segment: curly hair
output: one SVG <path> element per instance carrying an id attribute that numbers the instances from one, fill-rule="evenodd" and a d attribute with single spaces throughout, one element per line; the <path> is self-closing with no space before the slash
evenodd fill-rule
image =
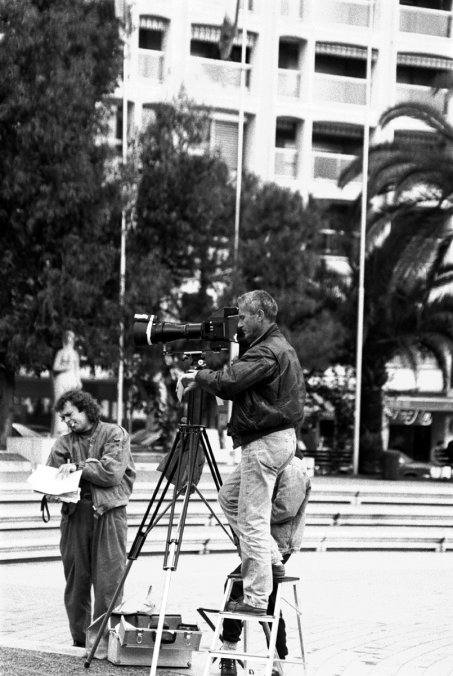
<path id="1" fill-rule="evenodd" d="M 56 412 L 60 412 L 64 407 L 64 405 L 68 402 L 72 403 L 80 412 L 85 412 L 88 419 L 92 423 L 97 423 L 100 418 L 100 409 L 97 402 L 90 393 L 80 390 L 70 390 L 62 395 L 57 401 L 54 408 Z"/>

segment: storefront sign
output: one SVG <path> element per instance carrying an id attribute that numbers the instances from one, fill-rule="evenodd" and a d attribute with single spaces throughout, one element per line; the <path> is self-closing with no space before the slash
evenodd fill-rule
<path id="1" fill-rule="evenodd" d="M 432 422 L 432 413 L 429 411 L 425 411 L 414 409 L 394 409 L 388 406 L 387 405 L 385 412 L 388 418 L 390 418 L 391 422 L 395 424 L 408 425 L 414 425 L 429 426 Z"/>

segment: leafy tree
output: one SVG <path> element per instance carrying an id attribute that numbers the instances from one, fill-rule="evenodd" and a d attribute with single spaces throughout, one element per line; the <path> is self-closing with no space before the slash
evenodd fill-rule
<path id="1" fill-rule="evenodd" d="M 81 337 L 83 352 L 90 363 L 111 364 L 115 344 L 115 305 L 108 299 L 117 298 L 116 244 L 112 226 L 119 231 L 109 204 L 119 204 L 115 187 L 105 181 L 106 147 L 98 141 L 104 129 L 105 113 L 99 102 L 113 90 L 121 65 L 121 49 L 112 1 L 102 0 L 3 0 L 0 10 L 0 118 L 0 302 L 2 309 L 0 321 L 0 445 L 4 446 L 11 417 L 15 374 L 21 366 L 38 374 L 51 367 L 55 350 L 60 344 L 62 330 L 71 328 Z"/>
<path id="2" fill-rule="evenodd" d="M 342 304 L 340 289 L 342 283 L 337 275 L 329 275 L 320 264 L 319 250 L 320 232 L 326 224 L 325 214 L 312 203 L 304 207 L 300 194 L 271 183 L 262 184 L 255 176 L 246 175 L 243 189 L 239 245 L 240 271 L 236 285 L 236 292 L 261 288 L 265 289 L 274 296 L 279 306 L 279 323 L 298 352 L 302 365 L 308 369 L 323 369 L 342 356 L 346 333 L 341 323 L 339 312 Z"/>
<path id="3" fill-rule="evenodd" d="M 128 236 L 127 304 L 131 314 L 143 312 L 157 315 L 158 319 L 176 322 L 197 322 L 207 319 L 212 311 L 218 285 L 224 274 L 232 233 L 234 194 L 226 165 L 219 157 L 203 150 L 209 117 L 206 109 L 197 109 L 183 92 L 172 104 L 157 104 L 154 109 L 154 118 L 138 141 L 138 161 L 140 176 L 133 227 Z M 169 433 L 175 426 L 177 405 L 174 399 L 176 364 L 163 362 L 161 345 L 132 355 L 133 341 L 131 336 L 126 342 L 130 347 L 129 355 L 130 373 L 136 387 L 136 404 L 148 412 L 148 426 L 152 428 L 157 423 L 166 430 L 164 442 L 169 442 Z M 165 408 L 159 398 L 164 388 Z"/>
<path id="4" fill-rule="evenodd" d="M 129 238 L 129 254 L 133 260 L 142 260 L 143 252 L 152 252 L 152 265 L 144 289 L 143 278 L 139 279 L 133 272 L 130 281 L 130 291 L 136 298 L 142 294 L 141 302 L 165 311 L 174 318 L 193 321 L 206 317 L 212 306 L 212 292 L 228 253 L 232 227 L 233 194 L 226 165 L 216 156 L 199 150 L 206 136 L 208 111 L 197 109 L 182 93 L 173 104 L 158 104 L 154 111 L 156 117 L 142 136 L 140 160 L 141 174 L 136 207 L 136 225 Z M 181 287 L 195 280 L 194 295 L 181 293 Z M 153 271 L 156 267 L 162 276 L 159 281 Z"/>
<path id="5" fill-rule="evenodd" d="M 453 348 L 453 267 L 450 256 L 453 246 L 452 195 L 453 159 L 449 145 L 453 138 L 453 129 L 431 106 L 402 104 L 383 113 L 380 124 L 385 125 L 400 117 L 413 117 L 423 121 L 435 131 L 428 145 L 420 147 L 416 134 L 404 141 L 377 145 L 370 149 L 368 195 L 378 207 L 369 211 L 366 234 L 365 305 L 362 386 L 361 445 L 362 468 L 371 469 L 380 456 L 383 400 L 383 387 L 387 380 L 386 363 L 397 353 L 403 353 L 414 365 L 418 350 L 433 352 L 443 370 L 446 386 L 451 382 L 450 358 Z M 341 180 L 342 185 L 362 171 L 359 157 L 346 171 Z"/>

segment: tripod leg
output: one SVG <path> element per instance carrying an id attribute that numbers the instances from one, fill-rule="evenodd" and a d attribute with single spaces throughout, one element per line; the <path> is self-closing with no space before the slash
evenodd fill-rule
<path id="1" fill-rule="evenodd" d="M 166 571 L 166 575 L 162 600 L 158 623 L 154 645 L 152 661 L 150 671 L 150 676 L 156 676 L 156 674 L 160 649 L 167 603 L 173 567 L 169 566 Z M 174 557 L 176 548 L 176 542 L 171 542 L 170 555 Z"/>
<path id="2" fill-rule="evenodd" d="M 217 490 L 221 487 L 222 481 L 219 469 L 207 434 L 206 429 L 203 429 L 202 434 L 202 442 L 205 454 L 211 474 L 214 480 Z"/>

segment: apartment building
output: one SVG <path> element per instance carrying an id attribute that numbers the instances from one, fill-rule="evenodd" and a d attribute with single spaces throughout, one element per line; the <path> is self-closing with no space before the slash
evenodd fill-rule
<path id="1" fill-rule="evenodd" d="M 452 0 L 241 0 L 237 33 L 229 60 L 221 60 L 218 47 L 221 25 L 226 14 L 234 20 L 237 0 L 135 0 L 130 3 L 133 28 L 128 41 L 126 94 L 130 127 L 140 128 L 147 123 L 157 102 L 173 100 L 183 85 L 190 98 L 212 109 L 210 146 L 218 148 L 232 170 L 237 167 L 239 124 L 243 119 L 243 162 L 248 169 L 261 177 L 300 192 L 305 199 L 310 195 L 321 200 L 348 201 L 356 197 L 361 186 L 351 184 L 341 191 L 337 185 L 338 175 L 362 147 L 365 127 L 369 126 L 373 139 L 380 114 L 388 107 L 403 101 L 429 101 L 449 117 L 447 91 L 440 91 L 433 97 L 431 86 L 438 72 L 453 69 Z M 428 132 L 418 123 L 405 120 L 406 128 L 418 126 L 421 135 Z M 116 93 L 119 114 L 124 90 L 121 86 Z M 388 130 L 387 134 L 404 134 L 405 126 Z"/>

